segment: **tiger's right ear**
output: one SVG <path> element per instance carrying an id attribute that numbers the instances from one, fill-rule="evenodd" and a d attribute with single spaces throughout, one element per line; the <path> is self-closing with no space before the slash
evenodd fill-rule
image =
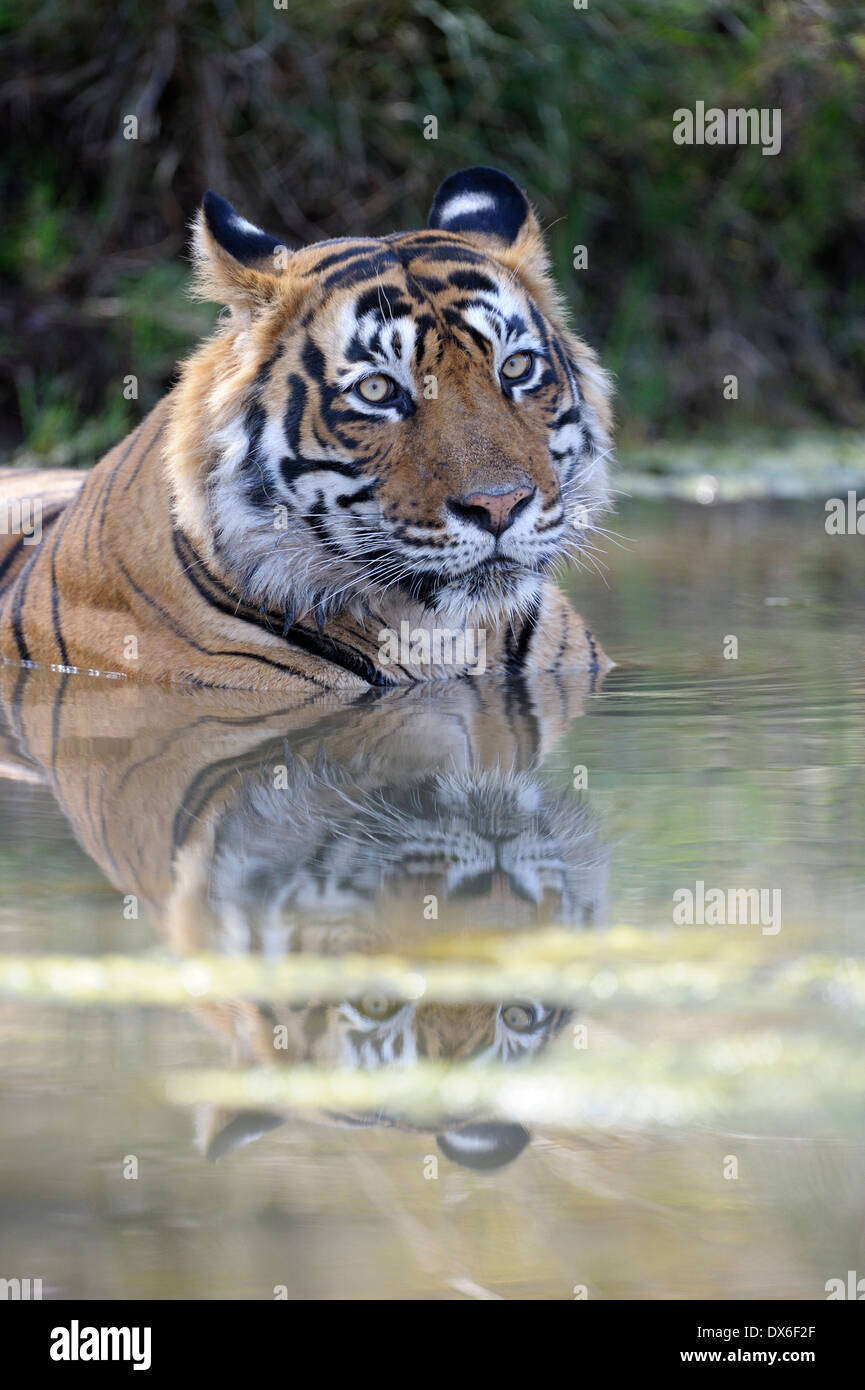
<path id="1" fill-rule="evenodd" d="M 193 223 L 192 256 L 195 268 L 193 291 L 195 297 L 236 307 L 263 307 L 274 298 L 291 253 L 287 247 L 239 215 L 227 201 L 209 190 Z"/>

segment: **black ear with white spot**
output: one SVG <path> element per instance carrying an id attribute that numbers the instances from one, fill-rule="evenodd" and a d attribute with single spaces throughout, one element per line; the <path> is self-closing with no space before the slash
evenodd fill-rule
<path id="1" fill-rule="evenodd" d="M 479 238 L 492 237 L 507 245 L 514 243 L 532 216 L 530 206 L 524 194 L 509 176 L 493 168 L 477 166 L 453 174 L 442 183 L 433 202 L 428 221 L 430 228 Z"/>
<path id="2" fill-rule="evenodd" d="M 239 215 L 229 202 L 212 191 L 207 191 L 203 201 L 203 212 L 208 229 L 214 239 L 223 250 L 243 265 L 252 265 L 270 256 L 281 243 Z"/>
<path id="3" fill-rule="evenodd" d="M 285 285 L 285 272 L 288 268 L 291 254 L 287 247 L 239 215 L 226 200 L 212 192 L 207 192 L 193 224 L 191 251 L 195 269 L 193 292 L 199 298 L 224 304 L 238 311 L 257 313 L 268 305 Z"/>

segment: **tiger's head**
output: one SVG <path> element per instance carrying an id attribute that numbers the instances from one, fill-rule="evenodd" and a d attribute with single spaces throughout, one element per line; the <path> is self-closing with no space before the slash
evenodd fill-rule
<path id="1" fill-rule="evenodd" d="M 198 294 L 228 306 L 218 331 L 186 364 L 172 400 L 166 455 L 178 524 L 246 601 L 295 618 L 308 613 L 321 625 L 343 609 L 360 619 L 390 614 L 464 624 L 502 622 L 533 603 L 552 564 L 586 544 L 609 497 L 606 465 L 611 429 L 608 383 L 592 350 L 567 329 L 536 216 L 520 189 L 501 171 L 474 167 L 447 178 L 434 199 L 427 229 L 375 238 L 345 238 L 316 243 L 294 253 L 238 215 L 221 197 L 208 193 L 193 230 Z"/>

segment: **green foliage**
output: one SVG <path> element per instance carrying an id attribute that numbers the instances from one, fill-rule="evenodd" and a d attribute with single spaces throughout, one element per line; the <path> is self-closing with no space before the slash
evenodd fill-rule
<path id="1" fill-rule="evenodd" d="M 5 59 L 0 106 L 7 124 L 1 165 L 12 231 L 0 254 L 6 312 L 3 407 L 16 408 L 21 355 L 35 376 L 62 377 L 79 421 L 102 412 L 118 388 L 118 364 L 147 383 L 142 398 L 158 395 L 204 320 L 190 316 L 177 291 L 188 222 L 207 186 L 217 187 L 250 216 L 294 244 L 329 235 L 380 233 L 421 223 L 438 180 L 463 164 L 492 163 L 507 169 L 533 194 L 549 234 L 555 268 L 573 303 L 575 321 L 619 377 L 619 411 L 626 437 L 638 440 L 757 426 L 862 425 L 865 371 L 863 186 L 865 25 L 855 6 L 816 7 L 804 0 L 749 0 L 705 5 L 688 0 L 611 0 L 577 11 L 565 0 L 499 0 L 495 7 L 436 0 L 332 0 L 324 4 L 174 0 L 153 16 L 129 0 L 48 0 L 36 9 L 13 0 L 3 20 Z M 701 100 L 708 106 L 780 108 L 784 143 L 774 158 L 755 147 L 679 146 L 672 141 L 673 111 Z M 731 372 L 741 379 L 738 403 L 724 402 L 720 383 Z M 117 303 L 109 322 L 86 307 L 108 297 Z M 123 117 L 138 115 L 139 140 L 123 139 Z M 573 246 L 588 247 L 588 269 L 572 269 Z M 424 139 L 424 119 L 438 120 L 438 139 Z"/>

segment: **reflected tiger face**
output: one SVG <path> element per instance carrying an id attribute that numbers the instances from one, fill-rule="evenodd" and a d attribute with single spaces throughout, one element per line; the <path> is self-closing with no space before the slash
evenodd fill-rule
<path id="1" fill-rule="evenodd" d="M 279 259 L 285 248 L 238 217 L 226 202 L 209 194 L 198 229 L 198 258 L 206 294 L 229 301 L 234 312 L 221 336 L 190 361 L 180 387 L 167 457 L 174 474 L 178 515 L 189 535 L 218 559 L 245 598 L 293 618 L 308 611 L 321 623 L 345 607 L 361 618 L 393 609 L 461 625 L 506 618 L 532 603 L 551 564 L 586 541 L 608 497 L 606 466 L 610 423 L 606 382 L 591 351 L 565 328 L 534 215 L 520 189 L 498 171 L 475 169 L 451 177 L 438 192 L 426 231 L 322 243 Z"/>
<path id="2" fill-rule="evenodd" d="M 417 1060 L 459 1058 L 479 1063 L 518 1061 L 539 1053 L 566 1021 L 567 1012 L 527 998 L 515 998 L 496 1005 L 452 1005 L 395 1002 L 380 992 L 370 992 L 334 1006 L 300 1007 L 296 1039 L 305 1060 L 362 1069 Z"/>
<path id="3" fill-rule="evenodd" d="M 405 782 L 403 761 L 393 782 L 369 784 L 362 764 L 329 765 L 322 755 L 312 765 L 295 756 L 291 766 L 291 816 L 286 818 L 286 792 L 274 790 L 268 777 L 250 775 L 215 831 L 208 866 L 207 949 L 242 955 L 258 951 L 276 960 L 298 951 L 330 955 L 411 950 L 412 938 L 443 932 L 516 929 L 557 922 L 573 927 L 595 927 L 604 919 L 607 856 L 586 803 L 570 794 L 555 794 L 527 773 L 483 771 L 421 775 Z M 524 1062 L 540 1056 L 566 1026 L 572 1012 L 528 996 L 471 1004 L 395 1000 L 378 990 L 335 1002 L 312 1001 L 294 1006 L 204 1006 L 205 1017 L 227 1034 L 249 1064 L 366 1070 L 430 1060 L 479 1066 Z M 382 1126 L 433 1133 L 446 1157 L 464 1166 L 491 1169 L 513 1160 L 530 1138 L 521 1125 L 441 1115 L 434 1126 L 416 1124 L 397 1113 L 317 1112 L 319 1121 L 357 1128 Z M 215 1159 L 262 1132 L 262 1115 L 211 1117 L 203 1147 Z M 267 1128 L 283 1122 L 272 1115 Z"/>
<path id="4" fill-rule="evenodd" d="M 539 1056 L 568 1023 L 572 1012 L 530 998 L 516 998 L 497 1004 L 447 1005 L 428 1002 L 422 1004 L 394 1002 L 378 991 L 336 1003 L 274 1008 L 247 1005 L 243 1009 L 207 1006 L 202 1011 L 247 1049 L 250 1059 L 266 1065 L 276 1062 L 356 1069 L 409 1065 L 419 1060 L 458 1061 L 475 1065 L 517 1062 Z M 324 1123 L 355 1129 L 381 1127 L 435 1134 L 439 1149 L 454 1163 L 482 1170 L 496 1169 L 512 1161 L 530 1141 L 530 1135 L 520 1124 L 439 1114 L 435 1125 L 413 1123 L 400 1114 L 378 1111 L 322 1111 L 313 1116 Z M 227 1112 L 207 1111 L 200 1136 L 207 1157 L 213 1162 L 285 1122 L 283 1116 L 268 1112 Z"/>
<path id="5" fill-rule="evenodd" d="M 572 793 L 556 794 L 525 773 L 427 773 L 407 785 L 369 786 L 362 773 L 322 764 L 313 767 L 296 759 L 292 766 L 292 816 L 286 819 L 286 791 L 274 788 L 271 768 L 247 778 L 215 834 L 208 876 L 205 949 L 282 955 L 299 950 L 332 953 L 405 948 L 413 937 L 464 930 L 527 930 L 538 924 L 592 927 L 604 917 L 607 854 L 586 803 Z"/>

